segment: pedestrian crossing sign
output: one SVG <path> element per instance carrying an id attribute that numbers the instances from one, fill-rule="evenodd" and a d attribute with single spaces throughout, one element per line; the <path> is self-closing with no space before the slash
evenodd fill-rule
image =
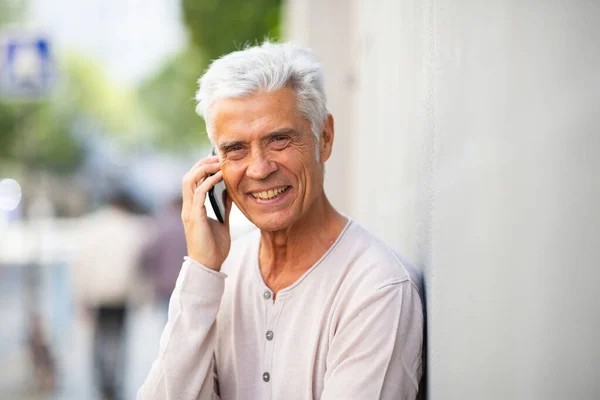
<path id="1" fill-rule="evenodd" d="M 0 97 L 11 99 L 38 99 L 48 96 L 53 82 L 53 66 L 50 43 L 47 38 L 37 35 L 11 33 L 3 35 L 0 47 Z"/>

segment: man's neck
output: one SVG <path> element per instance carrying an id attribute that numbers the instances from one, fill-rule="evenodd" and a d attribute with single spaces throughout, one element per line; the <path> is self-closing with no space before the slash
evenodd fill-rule
<path id="1" fill-rule="evenodd" d="M 333 244 L 336 240 L 347 222 L 346 218 L 336 211 L 323 193 L 321 197 L 315 201 L 306 214 L 292 226 L 282 231 L 270 232 L 261 232 L 261 238 L 259 259 L 260 267 L 264 281 L 275 293 L 292 284 L 318 261 Z"/>

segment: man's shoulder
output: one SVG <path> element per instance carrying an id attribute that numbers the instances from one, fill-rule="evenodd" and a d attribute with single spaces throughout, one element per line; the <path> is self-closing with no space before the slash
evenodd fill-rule
<path id="1" fill-rule="evenodd" d="M 348 277 L 357 279 L 376 288 L 391 284 L 395 284 L 403 282 L 410 282 L 419 292 L 421 285 L 421 275 L 417 268 L 404 257 L 394 250 L 386 243 L 368 231 L 356 222 L 352 222 L 341 240 L 337 255 L 347 260 L 348 264 Z"/>

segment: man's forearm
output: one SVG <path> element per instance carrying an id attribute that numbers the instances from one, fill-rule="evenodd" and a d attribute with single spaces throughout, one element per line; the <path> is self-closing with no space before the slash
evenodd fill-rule
<path id="1" fill-rule="evenodd" d="M 182 400 L 211 399 L 215 398 L 213 392 L 213 358 L 215 342 L 215 322 L 224 288 L 225 274 L 211 271 L 188 258 L 183 264 L 176 286 L 170 301 L 168 321 L 161 337 L 159 353 L 146 380 L 138 392 L 137 400 L 159 399 L 163 400 L 172 399 Z"/>

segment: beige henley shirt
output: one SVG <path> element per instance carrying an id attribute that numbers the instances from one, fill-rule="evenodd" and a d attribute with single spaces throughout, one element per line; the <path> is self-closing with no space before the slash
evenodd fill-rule
<path id="1" fill-rule="evenodd" d="M 220 272 L 213 271 L 188 258 L 184 261 L 169 307 L 169 317 L 160 341 L 159 355 L 138 394 L 138 400 L 161 399 L 183 400 L 194 399 L 249 400 L 324 400 L 415 399 L 422 371 L 423 315 L 418 276 L 410 266 L 384 244 L 354 222 L 349 221 L 336 241 L 317 263 L 292 285 L 280 291 L 273 301 L 273 295 L 262 279 L 258 263 L 260 232 L 254 231 L 233 242 L 231 251 Z"/>

